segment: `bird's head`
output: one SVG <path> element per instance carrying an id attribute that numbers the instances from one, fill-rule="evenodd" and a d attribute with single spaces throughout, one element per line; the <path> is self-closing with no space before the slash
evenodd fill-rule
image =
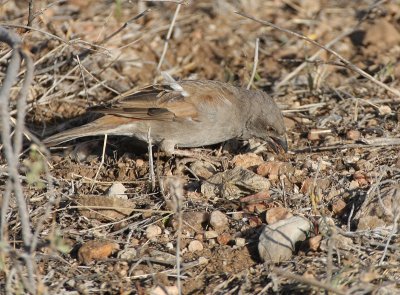
<path id="1" fill-rule="evenodd" d="M 274 100 L 265 93 L 260 91 L 257 91 L 258 98 L 254 107 L 251 111 L 252 113 L 248 122 L 247 127 L 248 131 L 252 136 L 260 138 L 270 143 L 275 152 L 279 152 L 279 148 L 283 149 L 286 153 L 288 151 L 288 147 L 286 135 L 286 129 L 284 123 L 282 112 L 277 105 Z"/>

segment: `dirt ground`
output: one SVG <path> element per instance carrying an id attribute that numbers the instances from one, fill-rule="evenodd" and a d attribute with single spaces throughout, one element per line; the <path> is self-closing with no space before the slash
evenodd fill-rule
<path id="1" fill-rule="evenodd" d="M 38 233 L 38 248 L 32 253 L 37 294 L 178 294 L 179 275 L 183 294 L 400 294 L 400 237 L 398 227 L 400 212 L 400 97 L 389 90 L 400 90 L 400 1 L 248 0 L 186 1 L 180 6 L 164 58 L 159 65 L 170 27 L 179 1 L 33 1 L 34 20 L 27 30 L 28 1 L 14 0 L 0 3 L 0 23 L 19 34 L 35 63 L 35 75 L 28 97 L 26 127 L 39 138 L 82 123 L 87 107 L 98 105 L 130 89 L 137 89 L 163 79 L 158 68 L 178 79 L 211 79 L 246 87 L 251 77 L 257 37 L 259 57 L 252 89 L 260 89 L 272 95 L 284 113 L 290 152 L 276 154 L 270 147 L 255 140 L 230 142 L 195 150 L 207 159 L 200 160 L 167 156 L 154 150 L 155 185 L 150 181 L 148 149 L 129 138 L 109 137 L 103 149 L 103 137 L 80 139 L 49 150 L 28 140 L 20 160 L 19 170 L 28 207 L 32 231 Z M 259 234 L 275 212 L 304 217 L 314 225 L 304 241 L 298 243 L 291 257 L 278 263 L 263 263 L 257 249 Z M 12 294 L 27 292 L 21 283 L 27 272 L 15 253 L 21 250 L 21 229 L 16 202 L 12 197 L 6 217 L 6 229 L 0 248 L 0 289 Z M 232 196 L 229 192 L 206 193 L 204 187 L 210 177 L 240 167 L 268 181 L 269 189 L 261 191 L 243 189 Z M 238 15 L 237 11 L 299 33 L 331 49 L 391 89 L 386 89 L 345 65 L 334 55 L 294 36 Z M 2 201 L 7 181 L 7 161 L 0 153 L 0 192 Z M 9 61 L 9 49 L 2 44 L 0 63 L 3 74 Z M 21 86 L 22 74 L 12 90 L 11 114 L 15 115 L 16 104 L 15 95 Z M 177 243 L 180 249 L 181 266 L 178 274 L 176 252 Z M 117 190 L 124 198 L 109 194 L 110 186 Z M 220 216 L 221 220 L 214 221 L 210 216 Z M 144 16 L 133 18 L 144 11 Z"/>

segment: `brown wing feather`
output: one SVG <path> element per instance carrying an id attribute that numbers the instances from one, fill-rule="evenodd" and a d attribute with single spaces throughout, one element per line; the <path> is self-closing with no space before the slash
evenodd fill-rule
<path id="1" fill-rule="evenodd" d="M 124 117 L 151 120 L 186 120 L 184 119 L 198 120 L 199 114 L 199 108 L 203 105 L 211 105 L 215 108 L 219 104 L 231 104 L 231 100 L 235 97 L 234 92 L 234 87 L 224 83 L 209 81 L 202 81 L 186 80 L 178 84 L 184 91 L 174 90 L 168 85 L 153 85 L 133 93 L 129 92 L 124 94 L 108 107 L 97 107 L 92 109 L 92 111 L 106 114 L 110 114 Z"/>

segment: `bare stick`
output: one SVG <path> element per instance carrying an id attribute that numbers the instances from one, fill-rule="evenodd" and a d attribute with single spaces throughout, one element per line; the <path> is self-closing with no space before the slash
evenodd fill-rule
<path id="1" fill-rule="evenodd" d="M 16 200 L 21 226 L 22 237 L 25 251 L 22 255 L 25 262 L 28 277 L 28 281 L 22 280 L 25 288 L 31 291 L 36 289 L 36 283 L 34 273 L 34 261 L 29 251 L 29 247 L 32 236 L 28 210 L 23 191 L 20 177 L 18 169 L 18 155 L 22 145 L 22 138 L 24 126 L 24 120 L 26 108 L 26 98 L 33 76 L 33 63 L 30 58 L 21 47 L 21 41 L 18 36 L 8 31 L 4 28 L 0 26 L 0 41 L 8 44 L 13 50 L 0 93 L 0 97 L 1 137 L 3 144 L 5 157 L 7 161 L 7 168 L 9 176 L 9 183 L 12 183 L 6 187 L 8 191 L 12 186 Z M 26 61 L 27 68 L 22 87 L 18 95 L 17 110 L 17 120 L 15 136 L 20 138 L 15 138 L 15 144 L 13 149 L 11 137 L 10 115 L 9 110 L 10 90 L 16 80 L 22 58 Z M 8 208 L 6 207 L 1 209 L 5 213 Z M 10 196 L 10 192 L 6 192 L 6 198 Z M 18 267 L 18 261 L 13 264 Z M 0 230 L 5 228 L 3 223 Z M 6 220 L 2 218 L 2 222 Z"/>
<path id="2" fill-rule="evenodd" d="M 117 30 L 113 33 L 108 36 L 107 36 L 98 44 L 103 44 L 110 40 L 112 38 L 119 33 L 124 29 L 131 23 L 136 20 L 144 16 L 147 12 L 151 11 L 151 9 L 147 9 L 137 15 L 133 17 L 126 22 Z"/>
<path id="3" fill-rule="evenodd" d="M 8 239 L 7 238 L 4 234 L 8 231 L 6 230 L 5 230 L 7 222 L 7 213 L 9 206 L 10 197 L 12 189 L 12 184 L 10 179 L 6 182 L 4 191 L 3 191 L 1 208 L 0 213 L 1 213 L 0 220 L 0 241 L 4 242 Z"/>
<path id="4" fill-rule="evenodd" d="M 152 148 L 151 131 L 151 127 L 149 127 L 147 136 L 148 144 L 149 163 L 149 176 L 151 183 L 152 187 L 152 191 L 156 190 L 155 189 L 155 176 L 154 169 L 153 152 Z"/>
<path id="5" fill-rule="evenodd" d="M 253 81 L 255 77 L 258 64 L 258 56 L 259 42 L 259 38 L 256 39 L 255 49 L 254 60 L 252 72 L 249 82 L 247 86 L 247 89 L 251 89 L 250 88 L 253 83 Z"/>
<path id="6" fill-rule="evenodd" d="M 4 42 L 14 49 L 11 59 L 7 68 L 6 76 L 0 91 L 0 110 L 2 127 L 1 134 L 5 155 L 8 165 L 8 171 L 13 184 L 13 188 L 17 201 L 21 223 L 22 235 L 25 247 L 29 247 L 32 234 L 30 227 L 29 216 L 21 184 L 17 167 L 17 157 L 12 147 L 10 133 L 11 129 L 10 124 L 10 113 L 8 112 L 9 96 L 10 89 L 15 82 L 18 72 L 21 59 L 21 42 L 17 36 L 11 33 L 2 27 L 0 27 L 0 41 Z"/>
<path id="7" fill-rule="evenodd" d="M 350 233 L 351 229 L 351 220 L 354 213 L 355 207 L 353 202 L 352 206 L 351 211 L 350 211 L 347 223 L 347 231 L 349 231 Z"/>
<path id="8" fill-rule="evenodd" d="M 179 3 L 176 8 L 174 15 L 169 28 L 166 38 L 162 54 L 159 61 L 157 68 L 157 71 L 159 71 L 161 67 L 167 51 L 169 43 L 169 40 L 172 34 L 173 28 L 175 24 L 179 11 L 182 5 L 183 4 Z"/>
<path id="9" fill-rule="evenodd" d="M 330 229 L 329 231 L 330 235 L 327 241 L 328 243 L 327 256 L 326 269 L 326 273 L 327 279 L 326 277 L 326 282 L 330 284 L 332 281 L 333 258 L 334 239 L 334 234 Z"/>
<path id="10" fill-rule="evenodd" d="M 60 4 L 67 2 L 69 0 L 58 0 L 48 4 L 45 8 L 40 9 L 33 14 L 32 16 L 31 23 L 30 25 L 28 24 L 29 27 L 31 25 L 34 19 L 39 16 L 43 14 L 45 11 L 54 6 Z M 28 19 L 29 21 L 29 18 Z"/>
<path id="11" fill-rule="evenodd" d="M 97 178 L 104 163 L 105 153 L 107 142 L 108 135 L 106 134 L 105 133 L 104 137 L 102 153 L 101 161 L 95 176 L 93 182 L 91 189 L 91 191 L 92 191 L 95 185 Z"/>
<path id="12" fill-rule="evenodd" d="M 174 207 L 173 209 L 175 213 L 175 215 L 178 220 L 177 238 L 176 245 L 176 267 L 177 279 L 178 291 L 179 295 L 183 294 L 182 293 L 181 274 L 181 265 L 180 248 L 181 244 L 182 222 L 182 218 L 183 210 L 182 206 L 183 192 L 183 187 L 181 182 L 179 178 L 173 177 L 169 177 L 166 181 L 170 192 L 172 197 L 172 203 Z"/>
<path id="13" fill-rule="evenodd" d="M 14 146 L 14 152 L 17 159 L 22 148 L 23 134 L 25 123 L 25 117 L 27 105 L 26 104 L 26 100 L 29 90 L 29 88 L 32 82 L 33 78 L 34 67 L 33 62 L 28 53 L 21 49 L 21 54 L 25 62 L 26 67 L 26 71 L 22 85 L 22 86 L 17 97 L 17 119 L 15 127 Z"/>
<path id="14" fill-rule="evenodd" d="M 82 78 L 82 80 L 84 88 L 86 98 L 88 101 L 88 93 L 86 84 L 85 77 L 83 73 L 82 66 L 79 56 L 78 54 L 77 57 L 76 55 L 77 60 L 80 70 Z"/>
<path id="15" fill-rule="evenodd" d="M 65 40 L 62 38 L 48 32 L 44 31 L 40 29 L 29 26 L 13 24 L 4 23 L 0 23 L 0 26 L 3 26 L 7 28 L 20 28 L 35 31 L 39 32 L 45 35 L 55 39 L 65 44 L 70 45 L 72 44 L 69 41 Z"/>
<path id="16" fill-rule="evenodd" d="M 400 91 L 387 85 L 376 79 L 367 73 L 356 66 L 336 52 L 332 50 L 305 36 L 287 29 L 282 28 L 274 24 L 267 21 L 257 19 L 244 13 L 240 12 L 235 12 L 244 17 L 252 20 L 261 24 L 272 27 L 283 32 L 294 36 L 298 38 L 306 41 L 328 52 L 338 58 L 343 64 L 345 66 L 349 69 L 357 73 L 376 84 L 399 97 L 400 97 Z"/>
<path id="17" fill-rule="evenodd" d="M 34 6 L 34 0 L 29 0 L 28 9 L 28 21 L 27 26 L 31 26 L 34 18 L 34 12 L 33 14 Z"/>

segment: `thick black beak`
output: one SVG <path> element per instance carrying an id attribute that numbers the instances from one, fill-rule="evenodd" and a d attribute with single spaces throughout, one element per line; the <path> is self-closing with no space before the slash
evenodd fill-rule
<path id="1" fill-rule="evenodd" d="M 276 153 L 279 153 L 279 147 L 285 151 L 286 152 L 288 152 L 288 146 L 287 139 L 285 135 L 278 137 L 272 137 L 273 143 L 272 147 Z"/>

